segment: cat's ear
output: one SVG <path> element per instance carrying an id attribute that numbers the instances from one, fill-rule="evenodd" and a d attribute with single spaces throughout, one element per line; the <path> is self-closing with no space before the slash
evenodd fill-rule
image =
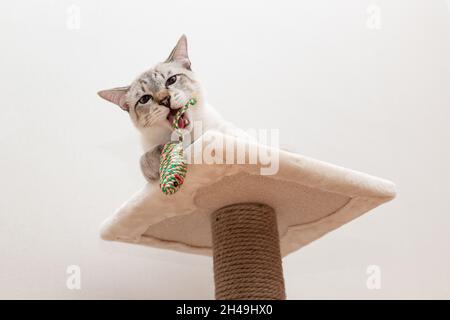
<path id="1" fill-rule="evenodd" d="M 100 91 L 99 90 L 98 95 L 104 99 L 117 105 L 121 108 L 126 111 L 129 111 L 129 107 L 125 100 L 125 96 L 128 91 L 130 87 L 128 86 L 126 87 L 121 87 L 105 90 Z"/>
<path id="2" fill-rule="evenodd" d="M 169 56 L 166 60 L 165 62 L 179 62 L 185 68 L 189 70 L 191 70 L 191 63 L 189 59 L 188 54 L 187 39 L 185 35 L 183 34 L 179 40 Z"/>

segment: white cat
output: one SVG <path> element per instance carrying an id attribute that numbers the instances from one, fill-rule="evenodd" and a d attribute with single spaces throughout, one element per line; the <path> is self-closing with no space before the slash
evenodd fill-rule
<path id="1" fill-rule="evenodd" d="M 191 68 L 191 63 L 188 56 L 186 35 L 183 35 L 167 59 L 142 74 L 128 86 L 105 90 L 98 92 L 99 96 L 121 107 L 124 111 L 128 112 L 133 123 L 140 133 L 143 148 L 145 153 L 141 158 L 141 167 L 146 178 L 151 182 L 159 179 L 159 162 L 162 145 L 171 140 L 172 128 L 172 121 L 178 109 L 187 103 L 190 98 L 196 98 L 197 104 L 189 108 L 178 124 L 191 134 L 191 142 L 201 134 L 193 124 L 201 123 L 202 133 L 212 129 L 229 134 L 234 134 L 238 129 L 233 125 L 225 120 L 205 101 L 200 84 Z"/>

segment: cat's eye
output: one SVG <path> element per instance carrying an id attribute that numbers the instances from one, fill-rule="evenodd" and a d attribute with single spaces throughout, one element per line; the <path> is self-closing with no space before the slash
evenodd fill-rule
<path id="1" fill-rule="evenodd" d="M 174 75 L 169 78 L 168 79 L 166 82 L 166 87 L 167 87 L 175 83 L 177 79 L 177 77 L 178 76 Z"/>
<path id="2" fill-rule="evenodd" d="M 148 102 L 152 97 L 151 95 L 143 95 L 139 100 L 138 102 L 141 104 L 144 104 Z"/>

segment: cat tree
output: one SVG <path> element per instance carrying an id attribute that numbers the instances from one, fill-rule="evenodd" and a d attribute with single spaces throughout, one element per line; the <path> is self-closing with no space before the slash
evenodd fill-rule
<path id="1" fill-rule="evenodd" d="M 192 159 L 200 159 L 204 150 L 215 156 L 216 164 L 196 164 L 188 166 L 188 173 L 182 189 L 174 195 L 166 196 L 157 188 L 147 185 L 122 206 L 117 212 L 103 223 L 101 233 L 102 239 L 127 242 L 192 253 L 213 256 L 215 288 L 216 299 L 286 299 L 281 258 L 381 204 L 390 200 L 395 196 L 394 186 L 391 182 L 288 152 L 274 149 L 248 141 L 214 132 L 208 132 L 186 150 Z M 259 159 L 254 164 L 228 164 L 230 154 L 237 154 L 237 150 L 245 150 L 245 163 L 250 163 L 250 152 L 256 148 L 261 152 L 276 154 L 279 160 L 279 169 L 274 175 L 261 175 L 261 169 L 268 166 Z M 212 148 L 207 146 L 212 140 L 224 142 Z"/>

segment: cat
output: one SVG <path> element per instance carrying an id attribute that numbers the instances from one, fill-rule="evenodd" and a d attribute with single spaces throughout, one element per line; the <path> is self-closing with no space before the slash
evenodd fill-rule
<path id="1" fill-rule="evenodd" d="M 99 91 L 98 95 L 104 99 L 117 105 L 123 110 L 128 113 L 134 125 L 140 133 L 142 145 L 145 153 L 141 157 L 140 162 L 142 173 L 149 183 L 159 180 L 159 168 L 162 146 L 171 139 L 173 118 L 179 108 L 186 104 L 191 97 L 197 100 L 196 105 L 188 109 L 180 121 L 180 127 L 190 134 L 192 141 L 201 134 L 195 131 L 194 123 L 201 123 L 202 132 L 213 129 L 225 133 L 230 133 L 238 129 L 232 124 L 224 120 L 220 114 L 212 107 L 206 103 L 200 83 L 192 69 L 188 53 L 187 40 L 186 36 L 182 35 L 166 60 L 141 74 L 128 86 Z"/>

